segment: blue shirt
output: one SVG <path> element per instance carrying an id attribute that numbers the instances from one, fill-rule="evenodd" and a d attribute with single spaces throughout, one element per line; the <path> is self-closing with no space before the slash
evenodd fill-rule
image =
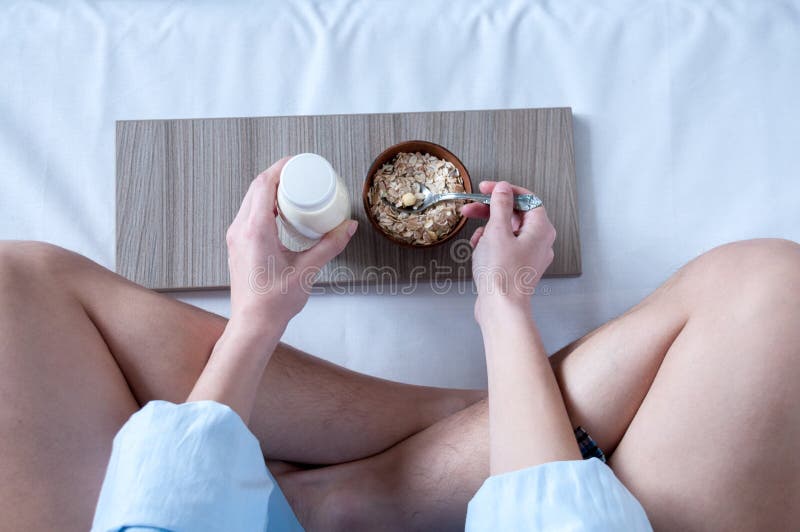
<path id="1" fill-rule="evenodd" d="M 154 400 L 132 416 L 115 437 L 112 453 L 98 502 L 92 532 L 129 531 L 225 531 L 298 531 L 302 528 L 266 466 L 258 442 L 237 414 L 228 407 L 212 401 L 177 404 Z M 487 479 L 469 504 L 466 529 L 470 531 L 489 530 L 651 530 L 643 509 L 607 466 L 597 459 L 585 461 L 554 462 Z"/>
<path id="2" fill-rule="evenodd" d="M 653 531 L 641 505 L 616 477 L 610 468 L 598 458 L 584 460 L 551 462 L 529 468 L 488 478 L 469 503 L 466 528 L 467 532 L 490 531 L 533 531 L 546 530 L 595 532 L 608 531 L 623 531 L 628 532 Z"/>
<path id="3" fill-rule="evenodd" d="M 97 505 L 92 531 L 130 531 L 134 530 L 186 532 L 209 531 L 303 531 L 289 505 L 266 467 L 259 442 L 236 413 L 227 406 L 211 401 L 192 402 L 178 405 L 163 401 L 152 401 L 132 416 L 115 437 L 111 456 Z"/>

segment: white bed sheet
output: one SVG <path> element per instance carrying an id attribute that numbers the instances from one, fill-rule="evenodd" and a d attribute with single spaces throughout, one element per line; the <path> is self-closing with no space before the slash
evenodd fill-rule
<path id="1" fill-rule="evenodd" d="M 572 106 L 575 116 L 575 139 L 584 274 L 579 278 L 544 281 L 533 305 L 548 347 L 552 350 L 608 320 L 639 300 L 684 262 L 719 244 L 736 239 L 770 236 L 800 240 L 800 181 L 797 158 L 800 141 L 800 6 L 799 2 L 701 1 L 648 2 L 387 0 L 381 1 L 303 1 L 285 2 L 4 2 L 0 8 L 0 238 L 40 239 L 69 247 L 113 269 L 115 237 L 114 121 L 120 119 L 176 118 Z M 287 330 L 285 340 L 332 361 L 379 376 L 422 384 L 481 387 L 485 381 L 480 335 L 472 319 L 473 295 L 437 295 L 424 286 L 411 296 L 368 294 L 315 296 Z M 194 293 L 179 297 L 225 315 L 229 310 L 227 293 Z M 443 327 L 460 333 L 440 335 Z"/>

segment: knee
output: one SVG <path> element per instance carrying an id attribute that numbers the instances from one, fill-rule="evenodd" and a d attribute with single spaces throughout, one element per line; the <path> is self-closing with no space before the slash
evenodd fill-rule
<path id="1" fill-rule="evenodd" d="M 741 241 L 721 246 L 708 253 L 708 261 L 713 272 L 725 278 L 742 282 L 748 279 L 757 279 L 761 285 L 763 281 L 780 280 L 796 280 L 800 272 L 800 244 L 790 240 L 765 238 Z"/>
<path id="2" fill-rule="evenodd" d="M 43 242 L 31 241 L 0 241 L 0 283 L 4 286 L 18 283 L 23 279 L 37 278 L 42 279 L 56 270 L 59 264 L 63 264 L 65 256 L 69 256 L 69 252 L 57 246 Z"/>
<path id="3" fill-rule="evenodd" d="M 790 262 L 797 266 L 800 259 L 800 244 L 791 240 L 778 238 L 760 238 L 758 239 L 742 240 L 723 245 L 715 249 L 732 255 L 751 256 L 756 258 L 767 259 L 779 262 Z"/>
<path id="4" fill-rule="evenodd" d="M 390 478 L 363 467 L 357 477 L 338 483 L 329 490 L 321 500 L 314 513 L 314 518 L 309 529 L 337 531 L 368 530 L 403 530 L 403 513 Z"/>
<path id="5" fill-rule="evenodd" d="M 731 243 L 713 249 L 687 265 L 682 273 L 687 283 L 696 294 L 712 296 L 716 299 L 728 298 L 740 301 L 774 300 L 778 298 L 784 300 L 800 301 L 800 244 L 790 240 L 778 239 L 754 239 Z"/>
<path id="6" fill-rule="evenodd" d="M 375 524 L 367 518 L 365 512 L 370 510 L 369 506 L 370 498 L 357 490 L 346 487 L 342 487 L 327 494 L 318 509 L 317 524 L 320 530 L 340 531 L 361 530 L 365 529 Z"/>

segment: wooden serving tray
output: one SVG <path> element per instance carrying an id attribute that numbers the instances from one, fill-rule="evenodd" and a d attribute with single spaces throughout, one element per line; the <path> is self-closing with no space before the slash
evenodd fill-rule
<path id="1" fill-rule="evenodd" d="M 135 121 L 117 121 L 116 129 L 117 221 L 116 267 L 120 274 L 149 288 L 168 290 L 224 288 L 229 285 L 225 234 L 253 177 L 276 160 L 288 154 L 315 152 L 327 158 L 343 177 L 350 190 L 354 217 L 360 221 L 360 228 L 344 252 L 321 271 L 319 284 L 381 283 L 401 285 L 411 280 L 446 283 L 471 277 L 467 241 L 479 222 L 470 221 L 455 240 L 430 249 L 409 249 L 394 244 L 376 232 L 369 223 L 361 201 L 362 184 L 371 161 L 385 148 L 402 140 L 428 140 L 445 146 L 460 158 L 469 171 L 476 189 L 480 179 L 506 180 L 529 188 L 541 197 L 558 233 L 550 276 L 579 275 L 581 270 L 571 108 L 410 113 Z"/>

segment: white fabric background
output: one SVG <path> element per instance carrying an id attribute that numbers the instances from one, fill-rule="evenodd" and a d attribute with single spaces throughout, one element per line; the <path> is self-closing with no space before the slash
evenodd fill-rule
<path id="1" fill-rule="evenodd" d="M 716 245 L 737 239 L 771 235 L 800 240 L 800 183 L 797 160 L 800 131 L 800 3 L 785 1 L 494 1 L 413 0 L 307 1 L 285 2 L 4 2 L 0 11 L 0 238 L 39 239 L 66 246 L 113 269 L 115 237 L 114 121 L 120 119 L 179 118 L 564 106 L 573 107 L 584 275 L 580 278 L 545 281 L 533 305 L 548 348 L 554 349 L 623 311 L 658 285 L 681 264 Z M 425 287 L 409 297 L 368 294 L 315 296 L 290 326 L 284 339 L 310 352 L 361 371 L 410 382 L 451 386 L 483 386 L 485 379 L 480 336 L 472 318 L 472 295 L 436 295 Z M 181 295 L 186 300 L 224 314 L 230 309 L 226 293 Z"/>

